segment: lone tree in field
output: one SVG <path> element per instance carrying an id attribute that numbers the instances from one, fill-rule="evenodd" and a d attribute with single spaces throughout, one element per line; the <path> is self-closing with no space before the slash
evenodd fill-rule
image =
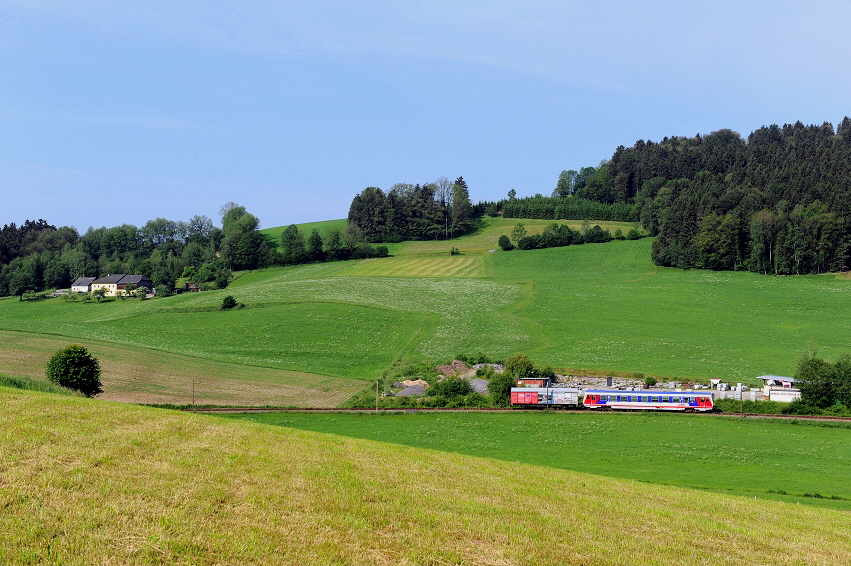
<path id="1" fill-rule="evenodd" d="M 81 345 L 72 344 L 54 354 L 47 363 L 46 376 L 50 381 L 67 388 L 78 391 L 88 397 L 92 397 L 102 392 L 102 384 L 100 380 L 101 372 L 98 360 L 93 356 Z"/>

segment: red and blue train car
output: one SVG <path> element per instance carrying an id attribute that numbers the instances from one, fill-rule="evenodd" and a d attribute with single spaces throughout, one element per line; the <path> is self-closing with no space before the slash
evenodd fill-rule
<path id="1" fill-rule="evenodd" d="M 714 410 L 714 395 L 710 392 L 655 391 L 649 390 L 630 391 L 616 390 L 586 390 L 583 401 L 583 406 L 590 409 L 675 411 L 690 412 L 710 412 Z"/>

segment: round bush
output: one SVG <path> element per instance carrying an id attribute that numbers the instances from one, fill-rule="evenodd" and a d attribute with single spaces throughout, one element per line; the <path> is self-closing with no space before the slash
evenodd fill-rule
<path id="1" fill-rule="evenodd" d="M 92 397 L 102 392 L 102 385 L 100 380 L 101 372 L 98 360 L 93 356 L 81 345 L 72 344 L 54 354 L 47 363 L 46 376 L 50 381 L 64 387 L 78 391 L 88 397 Z"/>

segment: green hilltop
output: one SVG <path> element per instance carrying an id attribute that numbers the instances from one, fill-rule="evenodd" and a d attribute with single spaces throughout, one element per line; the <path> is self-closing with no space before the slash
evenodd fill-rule
<path id="1" fill-rule="evenodd" d="M 6 373 L 39 378 L 51 349 L 74 340 L 115 361 L 104 368 L 106 398 L 187 403 L 194 385 L 197 401 L 306 406 L 337 405 L 399 362 L 445 363 L 460 353 L 484 353 L 493 358 L 506 358 L 519 350 L 537 363 L 570 372 L 640 373 L 674 379 L 721 379 L 747 382 L 762 374 L 791 374 L 802 351 L 813 346 L 828 360 L 845 351 L 850 322 L 839 315 L 849 302 L 849 281 L 837 276 L 766 277 L 755 273 L 684 270 L 655 266 L 650 259 L 651 239 L 504 252 L 495 244 L 500 235 L 509 233 L 518 220 L 485 217 L 475 232 L 449 241 L 404 242 L 388 245 L 391 257 L 262 269 L 242 274 L 225 289 L 144 301 L 133 300 L 83 304 L 54 299 L 21 302 L 16 299 L 0 300 L 0 325 L 12 363 Z M 225 295 L 231 295 L 246 308 L 225 312 L 218 309 Z M 528 234 L 540 233 L 550 220 L 524 220 Z M 158 355 L 171 356 L 168 367 L 144 372 Z M 628 223 L 603 223 L 603 229 L 627 231 L 635 226 Z M 251 391 L 242 395 L 232 394 L 241 387 Z M 461 254 L 449 255 L 454 246 Z"/>

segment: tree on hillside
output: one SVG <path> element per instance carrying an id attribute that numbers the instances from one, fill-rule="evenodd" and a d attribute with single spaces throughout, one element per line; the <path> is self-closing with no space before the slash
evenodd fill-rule
<path id="1" fill-rule="evenodd" d="M 93 356 L 81 345 L 72 344 L 54 354 L 47 363 L 46 375 L 49 380 L 61 386 L 78 391 L 88 397 L 92 397 L 102 392 L 101 371 L 98 360 Z"/>
<path id="2" fill-rule="evenodd" d="M 306 251 L 307 261 L 319 262 L 324 261 L 325 257 L 323 249 L 323 240 L 318 230 L 314 227 L 307 241 Z"/>
<path id="3" fill-rule="evenodd" d="M 508 359 L 505 364 L 505 373 L 511 375 L 516 380 L 531 377 L 534 373 L 534 366 L 526 354 L 516 353 Z"/>
<path id="4" fill-rule="evenodd" d="M 281 236 L 282 242 L 282 253 L 284 263 L 288 265 L 294 265 L 302 263 L 307 259 L 306 245 L 304 235 L 295 224 L 291 224 L 283 231 Z"/>
<path id="5" fill-rule="evenodd" d="M 511 239 L 516 246 L 526 235 L 526 230 L 524 224 L 518 223 L 513 227 L 511 234 Z"/>
<path id="6" fill-rule="evenodd" d="M 452 186 L 452 197 L 450 209 L 452 235 L 457 236 L 462 234 L 469 228 L 472 216 L 473 209 L 469 196 L 469 191 L 463 177 L 459 176 Z"/>
<path id="7" fill-rule="evenodd" d="M 559 176 L 556 187 L 553 192 L 552 196 L 557 197 L 567 197 L 573 194 L 576 178 L 578 174 L 576 170 L 563 170 Z"/>
<path id="8" fill-rule="evenodd" d="M 515 379 L 509 372 L 505 371 L 502 373 L 496 374 L 491 377 L 488 382 L 488 390 L 492 397 L 496 406 L 508 406 L 510 399 L 511 388 L 515 386 Z"/>

